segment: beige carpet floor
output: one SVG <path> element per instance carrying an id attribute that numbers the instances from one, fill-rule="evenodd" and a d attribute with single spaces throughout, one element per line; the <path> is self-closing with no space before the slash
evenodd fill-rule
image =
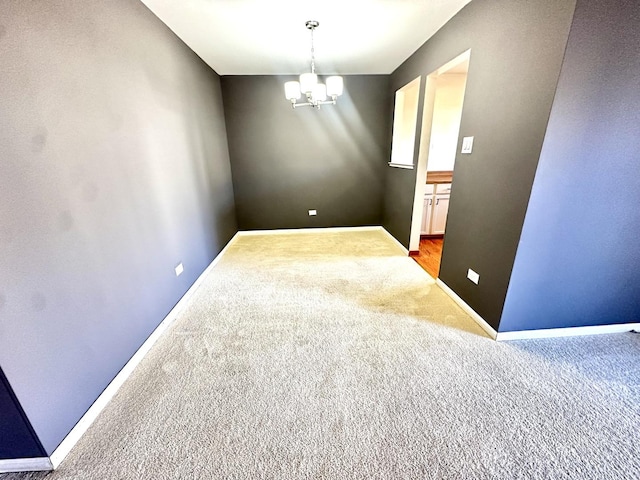
<path id="1" fill-rule="evenodd" d="M 626 334 L 503 343 L 494 342 L 435 285 L 434 281 L 381 231 L 246 236 L 238 239 L 221 259 L 176 322 L 158 342 L 56 472 L 0 475 L 0 479 L 364 479 L 639 479 L 640 437 L 640 334 Z"/>

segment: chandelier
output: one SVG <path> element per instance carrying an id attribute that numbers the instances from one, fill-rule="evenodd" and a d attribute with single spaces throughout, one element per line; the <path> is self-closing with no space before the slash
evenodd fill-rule
<path id="1" fill-rule="evenodd" d="M 319 25 L 319 21 L 306 21 L 306 28 L 310 30 L 311 36 L 311 72 L 301 74 L 298 81 L 292 81 L 284 83 L 286 100 L 291 101 L 293 108 L 305 106 L 310 106 L 319 109 L 321 105 L 336 104 L 337 97 L 343 93 L 343 78 L 340 76 L 331 76 L 326 79 L 326 85 L 322 83 L 318 82 L 318 77 L 315 71 L 314 31 Z M 296 103 L 303 93 L 306 98 L 306 102 L 302 103 Z"/>

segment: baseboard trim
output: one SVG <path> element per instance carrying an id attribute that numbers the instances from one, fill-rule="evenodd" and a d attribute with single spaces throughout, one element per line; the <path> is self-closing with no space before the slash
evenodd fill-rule
<path id="1" fill-rule="evenodd" d="M 552 338 L 574 336 L 592 335 L 622 333 L 634 330 L 640 330 L 640 323 L 628 323 L 625 324 L 593 326 L 573 327 L 535 330 L 504 332 L 498 332 L 496 340 L 501 341 L 531 339 Z"/>
<path id="2" fill-rule="evenodd" d="M 382 226 L 358 226 L 356 227 L 324 227 L 310 228 L 288 229 L 258 230 L 253 230 L 239 231 L 236 235 L 241 236 L 268 235 L 289 234 L 327 233 L 336 232 L 363 231 L 382 231 L 400 248 L 405 255 L 409 255 L 409 251 L 392 235 Z"/>
<path id="3" fill-rule="evenodd" d="M 326 233 L 337 232 L 360 231 L 375 231 L 383 228 L 379 226 L 358 226 L 354 227 L 316 227 L 292 229 L 253 230 L 249 230 L 239 231 L 236 235 L 241 236 L 267 235 L 290 234 Z"/>
<path id="4" fill-rule="evenodd" d="M 233 237 L 207 267 L 156 328 L 94 402 L 84 415 L 80 419 L 47 460 L 50 465 L 49 470 L 57 468 L 106 406 L 156 342 L 179 315 L 193 295 L 230 246 L 235 242 L 240 233 L 236 233 Z"/>
<path id="5" fill-rule="evenodd" d="M 492 339 L 497 340 L 498 332 L 490 325 L 447 285 L 438 278 L 435 283 L 451 298 L 484 330 Z"/>
<path id="6" fill-rule="evenodd" d="M 640 323 L 632 323 L 611 325 L 560 328 L 505 332 L 498 332 L 492 327 L 452 290 L 440 279 L 436 279 L 436 284 L 442 288 L 466 313 L 470 315 L 483 330 L 492 338 L 497 341 L 503 341 L 562 337 L 605 334 L 621 333 L 628 332 L 633 330 L 640 331 Z"/>
<path id="7" fill-rule="evenodd" d="M 404 255 L 409 255 L 409 250 L 405 247 L 391 234 L 383 227 L 377 227 L 380 229 L 400 248 Z"/>
<path id="8" fill-rule="evenodd" d="M 36 471 L 49 471 L 54 468 L 51 461 L 48 457 L 35 457 L 37 458 L 32 458 L 10 459 L 0 460 L 0 474 L 17 472 Z"/>

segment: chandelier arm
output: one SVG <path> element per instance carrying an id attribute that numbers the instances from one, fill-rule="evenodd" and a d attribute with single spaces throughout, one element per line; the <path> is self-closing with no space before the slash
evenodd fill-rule
<path id="1" fill-rule="evenodd" d="M 304 102 L 306 103 L 298 103 L 292 104 L 294 109 L 299 107 L 310 106 L 315 106 L 314 104 L 309 102 Z"/>
<path id="2" fill-rule="evenodd" d="M 316 108 L 320 108 L 321 105 L 335 105 L 337 104 L 336 100 L 330 100 L 326 101 L 309 102 L 301 103 L 292 103 L 292 106 L 294 109 L 300 107 L 310 106 Z"/>
<path id="3" fill-rule="evenodd" d="M 310 20 L 306 22 L 306 27 L 310 30 L 311 40 L 311 74 L 300 74 L 300 82 L 289 82 L 285 83 L 285 96 L 291 103 L 293 109 L 301 107 L 309 106 L 316 109 L 320 109 L 321 105 L 337 105 L 337 96 L 342 94 L 343 85 L 342 77 L 336 76 L 329 77 L 327 81 L 331 81 L 331 94 L 327 96 L 327 88 L 325 84 L 319 83 L 315 71 L 315 54 L 314 31 L 319 25 L 318 21 Z M 302 93 L 306 102 L 302 103 L 297 102 Z M 329 101 L 326 97 L 330 97 Z"/>

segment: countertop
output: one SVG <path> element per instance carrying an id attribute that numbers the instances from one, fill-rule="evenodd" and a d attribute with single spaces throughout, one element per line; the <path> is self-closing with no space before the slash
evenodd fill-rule
<path id="1" fill-rule="evenodd" d="M 452 182 L 453 171 L 427 171 L 426 182 L 428 184 L 443 184 Z"/>

